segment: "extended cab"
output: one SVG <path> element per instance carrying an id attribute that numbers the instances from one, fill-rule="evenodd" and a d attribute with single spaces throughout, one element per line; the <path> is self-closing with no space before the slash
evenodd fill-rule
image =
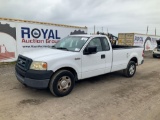
<path id="1" fill-rule="evenodd" d="M 123 70 L 125 76 L 131 77 L 135 74 L 136 70 L 136 66 L 143 63 L 143 48 L 134 46 L 120 46 L 118 45 L 112 46 L 110 42 L 106 36 L 102 35 L 72 35 L 66 37 L 59 42 L 52 48 L 29 52 L 19 55 L 15 68 L 16 72 L 16 76 L 19 81 L 27 86 L 35 88 L 49 88 L 52 94 L 59 96 L 64 96 L 70 93 L 74 87 L 75 81 L 99 75 L 116 71 Z"/>

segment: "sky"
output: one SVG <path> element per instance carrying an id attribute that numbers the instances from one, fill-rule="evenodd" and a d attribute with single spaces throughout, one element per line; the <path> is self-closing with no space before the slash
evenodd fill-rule
<path id="1" fill-rule="evenodd" d="M 50 22 L 52 23 L 63 24 L 81 26 L 87 26 L 89 34 L 94 32 L 94 24 L 95 26 L 95 31 L 105 32 L 106 33 L 108 32 L 118 36 L 118 33 L 137 33 L 146 34 L 148 25 L 148 34 L 154 35 L 156 30 L 156 34 L 160 36 L 160 0 L 0 0 L 0 17 L 10 18 L 39 21 L 42 22 Z"/>

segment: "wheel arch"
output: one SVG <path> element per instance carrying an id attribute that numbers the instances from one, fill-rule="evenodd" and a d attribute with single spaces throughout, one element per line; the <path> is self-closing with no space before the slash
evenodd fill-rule
<path id="1" fill-rule="evenodd" d="M 76 70 L 71 67 L 63 67 L 58 69 L 53 73 L 52 77 L 56 72 L 57 72 L 61 70 L 67 70 L 71 72 L 71 74 L 72 72 L 75 78 L 75 81 L 79 80 L 78 79 L 78 75 L 76 71 Z"/>
<path id="2" fill-rule="evenodd" d="M 137 64 L 136 65 L 138 64 L 138 60 L 137 57 L 132 57 L 129 62 L 132 61 L 133 61 Z"/>

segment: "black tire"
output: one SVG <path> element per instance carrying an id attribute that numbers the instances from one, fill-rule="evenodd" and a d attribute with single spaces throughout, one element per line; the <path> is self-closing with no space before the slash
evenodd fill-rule
<path id="1" fill-rule="evenodd" d="M 134 61 L 130 61 L 128 64 L 126 69 L 124 71 L 123 69 L 123 74 L 127 77 L 133 77 L 136 71 L 136 65 Z"/>
<path id="2" fill-rule="evenodd" d="M 153 58 L 157 58 L 157 56 L 153 54 Z"/>
<path id="3" fill-rule="evenodd" d="M 49 88 L 52 94 L 56 96 L 61 97 L 68 95 L 72 90 L 74 88 L 75 82 L 75 78 L 74 76 L 70 71 L 66 70 L 61 70 L 57 72 L 56 72 L 51 79 L 49 86 Z"/>

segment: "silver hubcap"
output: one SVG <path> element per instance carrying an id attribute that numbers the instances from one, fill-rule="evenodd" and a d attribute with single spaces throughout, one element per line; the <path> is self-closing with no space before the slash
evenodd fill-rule
<path id="1" fill-rule="evenodd" d="M 68 90 L 71 86 L 71 80 L 69 76 L 64 76 L 60 78 L 58 82 L 58 85 L 57 86 L 59 91 L 64 92 L 68 91 Z"/>
<path id="2" fill-rule="evenodd" d="M 131 75 L 133 75 L 135 71 L 135 66 L 133 65 L 131 65 L 129 69 L 130 76 Z"/>

